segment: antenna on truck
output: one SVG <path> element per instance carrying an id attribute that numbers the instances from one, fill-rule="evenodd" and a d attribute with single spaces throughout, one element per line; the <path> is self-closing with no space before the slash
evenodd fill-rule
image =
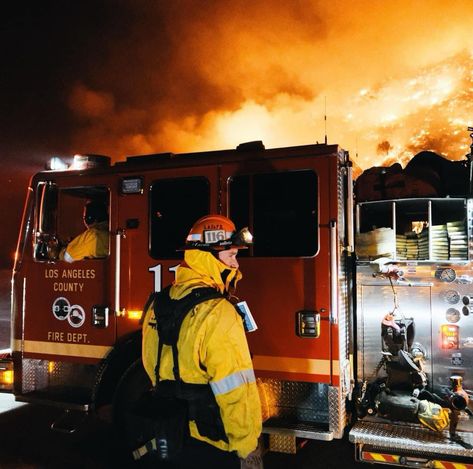
<path id="1" fill-rule="evenodd" d="M 468 131 L 472 133 L 470 133 L 470 138 L 472 139 L 472 143 L 470 145 L 470 153 L 466 155 L 468 163 L 469 177 L 469 195 L 472 195 L 473 185 L 473 127 L 469 126 L 467 127 Z"/>
<path id="2" fill-rule="evenodd" d="M 328 141 L 327 134 L 327 99 L 325 95 L 324 100 L 324 142 L 326 146 Z"/>

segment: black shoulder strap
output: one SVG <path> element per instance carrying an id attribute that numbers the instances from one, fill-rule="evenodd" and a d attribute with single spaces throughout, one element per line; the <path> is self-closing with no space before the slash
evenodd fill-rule
<path id="1" fill-rule="evenodd" d="M 171 299 L 169 294 L 170 290 L 170 285 L 154 296 L 154 309 L 157 325 L 157 331 L 159 335 L 159 340 L 157 362 L 155 371 L 156 373 L 156 381 L 159 382 L 159 370 L 163 343 L 172 347 L 174 365 L 173 370 L 175 380 L 180 382 L 180 376 L 178 362 L 178 358 L 177 343 L 183 320 L 192 309 L 198 304 L 210 299 L 225 297 L 217 290 L 210 287 L 205 287 L 194 289 L 186 296 L 178 300 Z"/>
<path id="2" fill-rule="evenodd" d="M 140 325 L 143 325 L 146 313 L 147 313 L 148 309 L 155 300 L 158 293 L 156 292 L 152 292 L 149 296 L 142 310 L 142 314 L 140 320 Z"/>

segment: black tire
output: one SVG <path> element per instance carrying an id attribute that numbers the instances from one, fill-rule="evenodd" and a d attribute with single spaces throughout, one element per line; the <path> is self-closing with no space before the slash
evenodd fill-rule
<path id="1" fill-rule="evenodd" d="M 130 365 L 121 378 L 117 386 L 113 400 L 113 424 L 116 435 L 117 448 L 120 455 L 122 466 L 131 465 L 133 461 L 132 452 L 150 439 L 146 423 L 136 412 L 137 405 L 141 398 L 150 390 L 152 386 L 151 382 L 142 365 L 141 359 L 138 359 Z"/>

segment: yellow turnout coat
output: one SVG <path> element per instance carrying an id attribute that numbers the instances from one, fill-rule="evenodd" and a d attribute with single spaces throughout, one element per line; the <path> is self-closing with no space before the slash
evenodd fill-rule
<path id="1" fill-rule="evenodd" d="M 228 441 L 214 441 L 200 435 L 194 421 L 189 422 L 191 436 L 227 451 L 236 451 L 240 457 L 244 458 L 257 447 L 257 441 L 261 432 L 262 422 L 260 401 L 247 342 L 241 317 L 230 302 L 221 298 L 206 301 L 195 306 L 182 323 L 178 343 L 179 368 L 181 379 L 187 383 L 210 385 L 219 407 Z M 187 250 L 185 254 L 184 262 L 177 269 L 175 282 L 170 291 L 171 299 L 180 299 L 197 287 L 214 287 L 222 293 L 238 281 L 241 276 L 239 270 L 229 268 L 210 253 L 198 250 Z M 158 341 L 154 311 L 152 305 L 146 313 L 143 325 L 143 364 L 154 385 L 156 380 L 155 373 Z M 172 350 L 170 346 L 163 345 L 160 368 L 160 379 L 174 380 Z M 221 273 L 225 271 L 229 271 L 224 284 Z"/>

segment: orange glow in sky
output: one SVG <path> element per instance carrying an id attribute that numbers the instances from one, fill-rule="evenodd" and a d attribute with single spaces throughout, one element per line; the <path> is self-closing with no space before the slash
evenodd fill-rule
<path id="1" fill-rule="evenodd" d="M 473 5 L 469 0 L 447 1 L 373 0 L 314 2 L 220 2 L 195 16 L 176 10 L 160 14 L 172 16 L 173 33 L 168 37 L 172 61 L 169 70 L 155 70 L 153 64 L 153 37 L 148 35 L 149 87 L 143 91 L 147 98 L 137 103 L 119 104 L 114 90 L 78 81 L 69 95 L 69 107 L 76 116 L 88 120 L 88 124 L 75 134 L 76 151 L 81 152 L 84 145 L 99 153 L 111 154 L 116 159 L 131 154 L 167 151 L 180 152 L 232 148 L 244 141 L 263 140 L 266 148 L 321 142 L 327 133 L 328 143 L 337 143 L 348 150 L 362 168 L 396 160 L 404 164 L 419 150 L 434 150 L 454 159 L 462 158 L 471 144 L 465 128 L 473 123 L 472 105 L 473 101 L 471 27 L 473 23 Z M 182 2 L 192 10 L 193 2 Z"/>
<path id="2" fill-rule="evenodd" d="M 0 157 L 7 170 L 0 174 L 0 204 L 8 211 L 9 229 L 3 230 L 0 254 L 0 265 L 9 263 L 18 230 L 27 179 L 54 155 L 67 156 L 90 153 L 108 155 L 116 162 L 130 155 L 166 152 L 192 152 L 233 148 L 245 141 L 262 140 L 266 148 L 328 142 L 345 148 L 360 169 L 399 162 L 404 166 L 418 151 L 431 150 L 453 159 L 461 159 L 468 152 L 471 141 L 466 128 L 473 125 L 473 2 L 469 0 L 183 0 L 144 2 L 125 0 L 116 2 L 73 2 L 74 9 L 62 2 L 6 2 L 0 34 L 5 47 L 2 65 L 2 137 L 0 141 Z"/>

